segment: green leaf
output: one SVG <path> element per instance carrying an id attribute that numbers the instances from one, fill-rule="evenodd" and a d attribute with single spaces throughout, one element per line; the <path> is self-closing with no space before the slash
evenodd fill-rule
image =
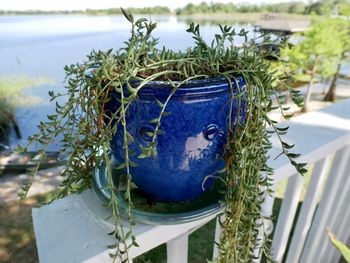
<path id="1" fill-rule="evenodd" d="M 291 158 L 297 158 L 302 155 L 300 154 L 290 153 L 286 154 Z"/>
<path id="2" fill-rule="evenodd" d="M 135 241 L 137 240 L 133 240 L 132 243 L 133 246 L 138 247 L 139 247 L 139 244 Z"/>
<path id="3" fill-rule="evenodd" d="M 120 170 L 126 167 L 125 161 L 124 163 L 122 163 L 116 166 L 115 169 Z"/>
<path id="4" fill-rule="evenodd" d="M 132 161 L 129 161 L 129 165 L 132 167 L 137 167 L 138 165 L 138 164 Z"/>
<path id="5" fill-rule="evenodd" d="M 277 127 L 275 128 L 279 131 L 287 131 L 289 128 L 289 126 L 285 126 L 287 127 Z"/>
<path id="6" fill-rule="evenodd" d="M 159 119 L 160 118 L 156 118 L 154 119 L 153 119 L 147 122 L 151 123 L 149 124 L 158 123 Z"/>
<path id="7" fill-rule="evenodd" d="M 294 144 L 289 144 L 285 142 L 282 142 L 282 145 L 287 149 L 291 149 L 296 145 Z"/>
<path id="8" fill-rule="evenodd" d="M 118 244 L 110 244 L 112 245 L 108 245 L 107 248 L 110 249 L 116 249 L 118 246 Z"/>
<path id="9" fill-rule="evenodd" d="M 148 158 L 152 155 L 149 153 L 144 152 L 142 153 L 139 155 L 138 154 L 138 158 L 142 159 L 147 158 Z"/>
<path id="10" fill-rule="evenodd" d="M 136 93 L 136 89 L 132 88 L 130 84 L 128 82 L 126 83 L 127 89 L 131 94 L 132 94 Z"/>
<path id="11" fill-rule="evenodd" d="M 153 137 L 153 133 L 151 132 L 146 132 L 146 135 L 149 137 Z"/>
<path id="12" fill-rule="evenodd" d="M 129 144 L 135 141 L 134 140 L 134 139 L 132 135 L 127 131 L 126 130 L 126 135 L 128 144 Z"/>
<path id="13" fill-rule="evenodd" d="M 226 172 L 226 167 L 225 167 L 221 169 L 216 171 L 216 172 L 220 174 Z"/>
<path id="14" fill-rule="evenodd" d="M 120 8 L 124 16 L 129 22 L 133 23 L 133 16 L 126 11 L 125 9 L 121 7 L 122 8 Z"/>
<path id="15" fill-rule="evenodd" d="M 350 263 L 350 248 L 349 248 L 344 244 L 338 240 L 336 238 L 334 234 L 328 229 L 327 232 L 328 232 L 328 236 L 332 243 L 336 248 L 342 255 L 347 262 Z"/>
<path id="16" fill-rule="evenodd" d="M 163 108 L 164 106 L 164 104 L 157 99 L 156 98 L 156 102 L 160 108 Z"/>
<path id="17" fill-rule="evenodd" d="M 147 19 L 145 18 L 141 18 L 139 19 L 135 22 L 136 26 L 138 24 L 144 23 L 142 22 L 147 22 Z"/>
<path id="18" fill-rule="evenodd" d="M 172 113 L 170 112 L 165 112 L 165 110 L 162 114 L 162 116 L 168 116 Z"/>
<path id="19" fill-rule="evenodd" d="M 160 135 L 165 134 L 165 131 L 158 129 L 156 132 L 157 135 Z"/>
<path id="20" fill-rule="evenodd" d="M 191 22 L 189 27 L 186 31 L 190 33 L 193 32 L 194 28 L 194 24 L 195 23 Z"/>

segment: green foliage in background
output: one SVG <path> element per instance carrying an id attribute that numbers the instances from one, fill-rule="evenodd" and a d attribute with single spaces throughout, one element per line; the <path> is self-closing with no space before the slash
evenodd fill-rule
<path id="1" fill-rule="evenodd" d="M 290 69 L 294 74 L 295 79 L 307 82 L 318 80 L 322 77 L 325 78 L 332 76 L 336 70 L 337 61 L 340 57 L 345 47 L 343 39 L 347 32 L 344 25 L 346 22 L 340 19 L 332 19 L 330 18 L 326 19 L 314 17 L 311 27 L 304 33 L 297 34 L 301 40 L 299 43 L 294 46 L 290 46 L 282 51 L 282 56 L 288 60 Z M 312 77 L 311 73 L 314 66 L 316 66 L 315 74 Z"/>
<path id="2" fill-rule="evenodd" d="M 176 9 L 176 14 L 181 15 L 203 14 L 224 13 L 258 13 L 262 12 L 279 13 L 302 14 L 310 14 L 325 15 L 336 14 L 337 12 L 342 16 L 350 6 L 350 2 L 347 0 L 322 0 L 309 4 L 309 5 L 301 1 L 297 1 L 283 2 L 271 4 L 263 3 L 259 5 L 255 4 L 243 3 L 233 4 L 235 3 L 223 3 L 203 2 L 197 5 L 190 3 L 184 7 Z"/>
<path id="3" fill-rule="evenodd" d="M 339 71 L 340 64 L 344 62 L 346 51 L 349 51 L 349 22 L 343 19 L 329 18 L 314 17 L 310 29 L 303 33 L 299 34 L 300 42 L 294 46 L 282 50 L 282 55 L 289 63 L 288 70 L 292 72 L 292 74 L 296 80 L 308 82 L 308 89 L 304 104 L 304 110 L 307 110 L 312 90 L 312 86 L 315 81 L 317 81 L 330 78 Z"/>
<path id="4" fill-rule="evenodd" d="M 180 15 L 207 14 L 221 14 L 225 13 L 229 14 L 238 13 L 278 13 L 301 14 L 307 14 L 328 15 L 333 14 L 346 15 L 350 7 L 350 3 L 349 0 L 320 0 L 306 5 L 305 1 L 294 1 L 269 4 L 265 3 L 259 4 L 250 4 L 249 1 L 240 1 L 240 3 L 225 3 L 205 1 L 198 4 L 190 3 L 183 7 L 178 8 L 175 10 L 175 14 Z M 34 10 L 16 11 L 0 10 L 0 15 L 33 14 L 77 14 L 100 15 L 119 15 L 123 13 L 117 8 L 112 8 L 108 9 L 89 9 L 82 11 L 75 10 L 73 11 L 50 11 Z M 160 6 L 136 8 L 128 8 L 127 11 L 136 14 L 149 14 L 153 15 L 158 14 L 173 14 L 174 12 L 166 6 Z"/>
<path id="5" fill-rule="evenodd" d="M 302 2 L 279 3 L 277 4 L 261 4 L 261 5 L 245 3 L 244 4 L 224 3 L 212 3 L 203 2 L 197 5 L 190 3 L 184 7 L 176 9 L 176 14 L 181 15 L 202 14 L 225 13 L 253 13 L 262 12 L 283 13 L 304 14 L 307 7 L 307 5 Z"/>
<path id="6" fill-rule="evenodd" d="M 350 4 L 349 0 L 322 0 L 311 3 L 306 9 L 305 12 L 309 14 L 326 15 L 324 16 L 335 15 L 345 15 L 344 11 L 350 6 Z"/>
<path id="7" fill-rule="evenodd" d="M 164 6 L 157 6 L 153 7 L 135 8 L 127 8 L 126 10 L 131 13 L 148 15 L 149 14 L 161 14 L 159 15 L 166 14 L 171 14 L 171 10 L 168 7 Z M 89 15 L 117 15 L 122 15 L 122 13 L 119 8 L 113 8 L 109 9 L 88 9 L 84 12 Z"/>
<path id="8" fill-rule="evenodd" d="M 70 11 L 66 10 L 53 11 L 37 10 L 25 10 L 21 11 L 11 10 L 0 10 L 0 15 L 29 15 L 33 14 L 40 15 L 54 14 L 71 15 L 77 14 L 98 15 L 123 15 L 119 8 L 111 8 L 109 9 L 87 9 L 83 11 L 81 10 L 74 10 Z M 153 6 L 155 7 L 133 8 L 128 8 L 127 10 L 136 14 L 171 14 L 171 10 L 166 6 Z"/>
<path id="9" fill-rule="evenodd" d="M 26 107 L 35 104 L 39 102 L 39 98 L 34 96 L 24 96 L 22 92 L 26 89 L 39 85 L 51 83 L 50 79 L 42 78 L 33 78 L 26 76 L 0 76 L 0 129 L 3 130 L 6 125 L 8 125 L 13 117 L 14 110 L 18 107 Z"/>
<path id="10" fill-rule="evenodd" d="M 339 7 L 339 15 L 345 16 L 348 17 L 350 16 L 350 4 L 340 4 Z"/>

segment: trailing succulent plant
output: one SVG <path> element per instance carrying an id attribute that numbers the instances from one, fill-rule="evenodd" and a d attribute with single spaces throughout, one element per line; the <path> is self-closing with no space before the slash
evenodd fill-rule
<path id="1" fill-rule="evenodd" d="M 270 191 L 273 171 L 267 164 L 267 151 L 271 148 L 270 133 L 276 133 L 281 142 L 282 152 L 302 175 L 305 171 L 305 165 L 294 160 L 300 155 L 291 152 L 292 146 L 281 138 L 287 131 L 288 127 L 278 127 L 276 122 L 270 119 L 268 114 L 271 110 L 280 109 L 283 115 L 285 108 L 283 104 L 285 98 L 276 92 L 276 88 L 281 85 L 288 76 L 282 77 L 270 69 L 270 62 L 265 58 L 275 55 L 270 53 L 262 52 L 261 45 L 268 43 L 268 39 L 261 37 L 259 41 L 247 39 L 247 31 L 243 30 L 237 33 L 231 26 L 220 26 L 221 33 L 216 35 L 213 41 L 208 45 L 202 38 L 199 26 L 192 23 L 187 30 L 194 38 L 194 47 L 182 52 L 175 52 L 165 48 L 157 49 L 158 40 L 151 36 L 156 24 L 143 18 L 137 20 L 130 14 L 123 10 L 124 15 L 131 25 L 131 37 L 120 50 L 92 51 L 85 62 L 65 67 L 67 78 L 66 93 L 62 94 L 50 92 L 52 102 L 63 95 L 67 102 L 63 105 L 56 102 L 56 113 L 48 116 L 48 120 L 39 124 L 40 132 L 29 138 L 29 144 L 21 150 L 25 150 L 33 143 L 40 145 L 42 160 L 49 145 L 58 141 L 63 152 L 68 155 L 67 163 L 62 173 L 64 180 L 56 198 L 61 198 L 72 193 L 79 193 L 92 186 L 91 172 L 104 161 L 108 171 L 111 198 L 108 204 L 111 208 L 111 219 L 114 223 L 114 229 L 110 234 L 116 237 L 116 244 L 112 246 L 114 259 L 121 257 L 128 262 L 128 247 L 137 245 L 133 230 L 135 223 L 132 213 L 133 203 L 131 194 L 132 180 L 131 168 L 138 165 L 129 158 L 135 154 L 128 146 L 133 139 L 128 131 L 126 114 L 129 108 L 138 98 L 138 94 L 148 82 L 161 80 L 169 83 L 173 89 L 166 101 L 158 102 L 160 109 L 158 118 L 149 121 L 154 124 L 154 131 L 147 134 L 151 137 L 149 147 L 144 147 L 138 158 L 150 158 L 157 154 L 157 136 L 162 136 L 161 123 L 171 113 L 167 112 L 167 105 L 176 89 L 191 80 L 219 77 L 226 78 L 231 88 L 236 84 L 232 81 L 236 75 L 243 76 L 246 86 L 239 94 L 233 92 L 229 103 L 236 99 L 244 100 L 246 117 L 244 123 L 237 124 L 235 129 L 229 128 L 224 154 L 226 162 L 225 177 L 226 190 L 225 197 L 225 219 L 222 223 L 223 229 L 219 246 L 218 262 L 249 262 L 254 256 L 257 244 L 268 254 L 268 239 L 258 240 L 258 235 L 263 217 L 260 209 L 266 193 Z M 112 169 L 116 169 L 123 173 L 126 180 L 125 199 L 128 203 L 127 215 L 131 228 L 123 227 L 121 219 L 123 215 L 116 197 L 117 188 L 112 177 Z M 111 168 L 109 159 L 110 142 L 117 129 L 123 134 L 124 161 Z M 106 114 L 106 105 L 112 93 L 117 95 L 120 107 L 112 114 Z M 31 182 L 23 187 L 22 197 L 25 197 L 34 179 L 39 166 L 40 160 L 38 166 L 30 171 L 33 176 Z M 297 92 L 287 87 L 294 102 L 300 106 L 302 99 Z M 235 38 L 244 38 L 244 44 L 238 47 L 233 44 Z"/>

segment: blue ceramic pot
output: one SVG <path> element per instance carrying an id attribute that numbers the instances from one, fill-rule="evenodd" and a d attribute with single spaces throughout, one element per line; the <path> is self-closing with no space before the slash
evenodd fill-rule
<path id="1" fill-rule="evenodd" d="M 191 81 L 177 89 L 167 106 L 166 111 L 172 114 L 163 117 L 160 129 L 166 133 L 158 136 L 157 141 L 157 156 L 138 160 L 137 156 L 141 153 L 140 146 L 148 146 L 151 139 L 146 133 L 154 130 L 155 125 L 148 122 L 160 115 L 160 108 L 155 99 L 164 102 L 173 88 L 166 82 L 150 82 L 137 94 L 139 99 L 130 106 L 127 112 L 127 130 L 134 138 L 129 147 L 137 154 L 130 159 L 139 165 L 131 168 L 132 180 L 141 190 L 154 200 L 169 201 L 186 201 L 198 197 L 213 184 L 213 177 L 217 175 L 217 171 L 224 168 L 225 162 L 222 157 L 227 135 L 228 115 L 230 107 L 230 99 L 231 93 L 229 85 L 226 79 L 219 78 Z M 124 151 L 122 147 L 122 132 L 117 132 L 110 143 L 115 158 L 121 162 L 124 158 Z M 231 83 L 236 94 L 244 87 L 244 80 L 241 76 Z M 244 116 L 238 116 L 239 99 L 234 99 L 233 105 L 232 119 L 234 123 L 237 118 L 244 118 Z M 118 101 L 113 97 L 107 107 L 112 111 L 118 108 Z M 243 102 L 240 107 L 245 107 Z"/>

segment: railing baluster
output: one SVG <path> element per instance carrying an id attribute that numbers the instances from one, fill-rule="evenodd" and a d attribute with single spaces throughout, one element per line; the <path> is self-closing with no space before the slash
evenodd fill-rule
<path id="1" fill-rule="evenodd" d="M 167 242 L 167 263 L 187 263 L 188 261 L 188 233 L 185 234 L 180 236 Z"/>
<path id="2" fill-rule="evenodd" d="M 326 228 L 328 225 L 331 215 L 332 217 L 333 207 L 336 205 L 337 199 L 341 185 L 343 182 L 346 167 L 349 160 L 350 152 L 350 146 L 346 146 L 336 152 L 329 178 L 328 178 L 323 195 L 313 221 L 301 256 L 301 262 L 320 262 L 321 257 L 323 253 L 320 249 L 322 243 L 327 241 L 327 237 Z"/>
<path id="3" fill-rule="evenodd" d="M 339 225 L 340 225 L 339 229 L 337 233 L 337 239 L 346 243 L 349 241 L 350 235 L 350 228 L 349 223 L 350 213 L 350 209 L 349 205 L 350 201 L 350 191 L 348 191 L 348 196 L 345 204 L 344 205 L 346 210 L 347 208 L 345 215 L 341 218 L 339 218 L 343 220 L 342 221 Z M 337 262 L 339 261 L 341 256 L 339 252 L 333 247 L 333 248 L 330 252 L 329 258 L 330 258 L 329 262 Z"/>
<path id="4" fill-rule="evenodd" d="M 279 215 L 273 239 L 272 246 L 272 259 L 278 262 L 280 262 L 282 259 L 287 245 L 288 239 L 293 222 L 296 211 L 298 205 L 303 183 L 303 178 L 300 174 L 295 174 L 289 178 L 286 192 Z"/>
<path id="5" fill-rule="evenodd" d="M 274 226 L 271 219 L 273 214 L 273 208 L 275 197 L 275 196 L 270 194 L 267 192 L 267 188 L 265 188 L 265 198 L 263 203 L 261 207 L 261 213 L 264 218 L 263 219 L 263 223 L 259 230 L 257 245 L 253 253 L 254 253 L 255 259 L 251 262 L 257 263 L 261 262 L 262 254 L 262 249 L 261 249 L 265 242 L 266 237 L 268 237 L 273 231 Z M 274 192 L 276 189 L 276 182 L 273 181 L 273 185 L 269 187 L 270 190 Z"/>
<path id="6" fill-rule="evenodd" d="M 305 240 L 312 221 L 313 216 L 315 212 L 318 200 L 324 181 L 329 170 L 331 156 L 330 155 L 325 158 L 315 163 L 306 195 L 300 212 L 290 246 L 288 252 L 286 263 L 297 263 L 300 255 L 302 251 Z"/>
<path id="7" fill-rule="evenodd" d="M 220 222 L 223 222 L 225 217 L 223 216 L 225 215 L 220 215 L 222 216 L 218 216 L 216 220 L 216 224 L 214 238 L 214 243 L 213 254 L 212 259 L 214 260 L 218 257 L 219 251 L 218 245 L 220 241 L 220 236 L 222 231 L 221 227 Z"/>
<path id="8" fill-rule="evenodd" d="M 341 185 L 337 192 L 338 192 L 338 197 L 336 200 L 336 202 L 332 208 L 330 219 L 327 227 L 336 235 L 338 239 L 342 240 L 347 238 L 348 236 L 346 232 L 347 228 L 350 228 L 348 216 L 347 218 L 346 216 L 348 213 L 349 208 L 350 192 L 348 189 L 350 189 L 350 160 L 348 160 L 346 168 L 344 170 L 343 180 Z M 335 262 L 330 260 L 336 252 L 339 255 L 334 247 L 326 237 L 327 242 L 324 242 L 321 248 L 323 252 L 322 260 L 325 260 L 325 262 Z M 344 220 L 346 221 L 344 224 L 348 226 L 343 227 Z"/>

